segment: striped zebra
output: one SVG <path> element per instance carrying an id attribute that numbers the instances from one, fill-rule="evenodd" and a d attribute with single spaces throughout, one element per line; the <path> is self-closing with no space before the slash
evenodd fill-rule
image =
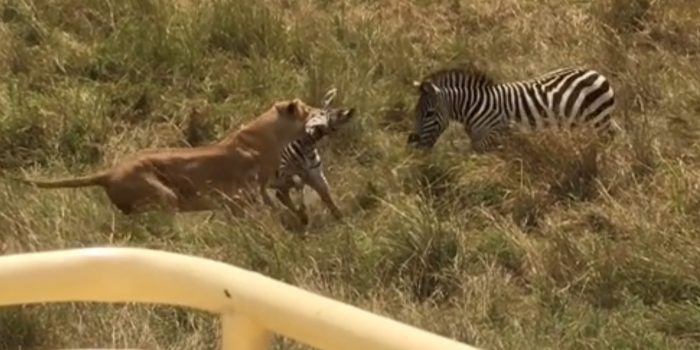
<path id="1" fill-rule="evenodd" d="M 418 148 L 431 149 L 452 120 L 462 123 L 470 138 L 474 151 L 480 153 L 488 151 L 498 144 L 497 137 L 512 126 L 527 130 L 540 130 L 546 127 L 570 128 L 580 124 L 591 126 L 598 132 L 612 136 L 620 129 L 610 117 L 615 107 L 615 98 L 613 89 L 606 78 L 594 70 L 579 68 L 567 68 L 555 70 L 530 80 L 502 83 L 495 83 L 489 76 L 475 68 L 462 69 L 444 69 L 431 74 L 420 82 L 414 82 L 420 94 L 416 107 L 415 131 L 409 134 L 407 143 Z"/>
<path id="2" fill-rule="evenodd" d="M 270 186 L 275 192 L 276 197 L 289 209 L 298 215 L 303 224 L 309 223 L 303 198 L 303 188 L 307 185 L 316 192 L 335 218 L 340 220 L 342 215 L 332 198 L 329 185 L 322 168 L 321 158 L 316 144 L 326 136 L 335 132 L 343 125 L 352 119 L 355 112 L 354 108 L 346 109 L 330 108 L 331 104 L 335 98 L 337 89 L 330 89 L 323 98 L 322 108 L 315 111 L 307 124 L 306 133 L 300 138 L 287 145 L 283 151 L 280 165 Z M 302 193 L 301 202 L 298 209 L 293 203 L 290 196 L 291 189 L 295 189 Z"/>

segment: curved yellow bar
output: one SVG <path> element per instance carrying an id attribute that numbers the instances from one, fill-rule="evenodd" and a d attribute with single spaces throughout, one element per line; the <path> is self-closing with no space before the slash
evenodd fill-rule
<path id="1" fill-rule="evenodd" d="M 222 348 L 226 350 L 265 349 L 269 344 L 268 331 L 275 332 L 320 349 L 337 350 L 422 350 L 429 349 L 452 350 L 478 350 L 472 347 L 304 290 L 234 266 L 207 259 L 167 252 L 136 248 L 85 248 L 79 249 L 0 256 L 0 305 L 52 302 L 132 302 L 176 305 L 209 311 L 222 315 Z"/>

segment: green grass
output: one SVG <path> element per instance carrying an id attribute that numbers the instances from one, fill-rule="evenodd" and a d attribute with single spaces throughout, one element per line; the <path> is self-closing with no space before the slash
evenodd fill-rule
<path id="1" fill-rule="evenodd" d="M 5 0 L 0 3 L 0 170 L 10 174 L 45 178 L 90 172 L 143 147 L 182 146 L 208 143 L 269 107 L 274 100 L 298 97 L 316 104 L 331 85 L 339 88 L 338 104 L 358 108 L 358 117 L 335 137 L 324 141 L 322 151 L 329 180 L 347 223 L 336 223 L 314 195 L 310 196 L 311 225 L 303 235 L 288 226 L 293 217 L 263 213 L 247 221 L 231 221 L 218 214 L 207 223 L 205 214 L 183 214 L 171 219 L 158 213 L 129 219 L 116 212 L 100 189 L 40 191 L 0 177 L 0 250 L 3 254 L 98 245 L 137 246 L 187 253 L 231 263 L 486 349 L 700 349 L 700 143 L 700 12 L 695 1 L 603 0 L 593 2 L 569 0 L 448 1 L 255 1 L 69 0 L 61 1 Z M 463 132 L 455 126 L 446 133 L 429 156 L 411 152 L 404 144 L 412 123 L 416 92 L 410 83 L 436 68 L 473 62 L 500 81 L 525 78 L 563 66 L 584 65 L 601 71 L 612 80 L 620 100 L 616 116 L 627 133 L 607 148 L 598 148 L 599 162 L 590 160 L 585 137 L 546 134 L 514 137 L 504 153 L 474 156 Z M 215 349 L 219 323 L 213 315 L 160 306 L 78 304 L 20 306 L 0 309 L 0 349 L 127 346 L 156 349 Z M 277 349 L 300 349 L 304 346 L 279 338 Z"/>

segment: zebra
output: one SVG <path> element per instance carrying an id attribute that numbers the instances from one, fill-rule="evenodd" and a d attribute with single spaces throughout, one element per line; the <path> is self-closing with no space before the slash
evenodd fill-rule
<path id="1" fill-rule="evenodd" d="M 421 81 L 413 83 L 420 93 L 415 109 L 415 131 L 409 134 L 407 144 L 424 149 L 431 149 L 452 120 L 460 122 L 471 139 L 472 149 L 479 154 L 488 151 L 497 145 L 497 137 L 512 126 L 520 127 L 525 130 L 540 130 L 546 127 L 572 128 L 577 125 L 591 125 L 595 131 L 614 137 L 620 129 L 610 116 L 616 105 L 614 92 L 607 78 L 594 70 L 575 67 L 556 69 L 533 79 L 503 83 L 496 83 L 486 74 L 474 67 L 466 68 L 448 68 L 434 72 Z"/>
<path id="2" fill-rule="evenodd" d="M 308 222 L 303 196 L 298 209 L 293 203 L 290 196 L 290 191 L 294 189 L 302 193 L 306 184 L 315 191 L 337 220 L 342 220 L 341 212 L 332 199 L 328 182 L 322 168 L 321 158 L 316 144 L 327 135 L 334 133 L 340 127 L 350 121 L 355 113 L 355 108 L 346 109 L 330 108 L 331 104 L 335 98 L 337 91 L 334 87 L 325 94 L 322 104 L 322 108 L 315 111 L 316 115 L 312 116 L 307 124 L 307 129 L 305 135 L 289 143 L 283 150 L 280 165 L 269 187 L 275 191 L 276 198 L 289 209 L 296 214 L 305 226 Z"/>

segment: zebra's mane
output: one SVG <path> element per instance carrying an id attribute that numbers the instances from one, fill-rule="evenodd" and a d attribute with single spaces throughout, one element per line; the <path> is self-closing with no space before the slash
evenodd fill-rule
<path id="1" fill-rule="evenodd" d="M 466 67 L 452 68 L 444 68 L 431 73 L 424 78 L 422 82 L 432 81 L 434 83 L 439 83 L 446 77 L 454 76 L 456 75 L 471 79 L 477 83 L 483 85 L 495 85 L 495 81 L 488 74 L 472 65 Z"/>

